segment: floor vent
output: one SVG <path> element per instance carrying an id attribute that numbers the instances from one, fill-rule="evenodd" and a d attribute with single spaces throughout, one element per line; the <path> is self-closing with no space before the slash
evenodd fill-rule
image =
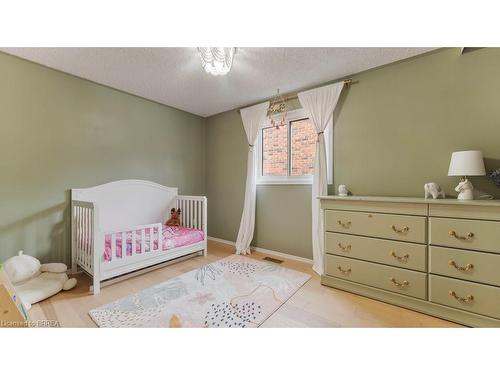
<path id="1" fill-rule="evenodd" d="M 263 260 L 268 261 L 275 263 L 276 263 L 280 264 L 284 262 L 281 260 L 266 256 L 266 257 L 263 258 Z"/>

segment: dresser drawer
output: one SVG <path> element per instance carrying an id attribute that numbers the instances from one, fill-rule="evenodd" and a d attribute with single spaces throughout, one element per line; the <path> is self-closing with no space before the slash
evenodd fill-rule
<path id="1" fill-rule="evenodd" d="M 325 270 L 326 274 L 332 276 L 387 290 L 398 293 L 422 299 L 426 299 L 426 283 L 427 277 L 425 273 L 388 266 L 342 257 L 326 254 L 325 257 Z"/>
<path id="2" fill-rule="evenodd" d="M 363 199 L 355 201 L 349 198 L 338 200 L 321 200 L 321 208 L 326 209 L 350 211 L 356 211 L 382 213 L 427 216 L 427 203 L 413 203 L 405 202 L 405 198 L 398 202 L 378 201 Z"/>
<path id="3" fill-rule="evenodd" d="M 325 230 L 329 231 L 391 239 L 422 243 L 426 243 L 426 218 L 418 216 L 398 215 L 373 213 L 355 212 L 335 210 L 325 210 Z"/>
<path id="4" fill-rule="evenodd" d="M 330 254 L 343 256 L 385 264 L 410 269 L 422 271 L 426 271 L 426 245 L 379 239 L 329 232 L 325 232 L 325 252 Z"/>
<path id="5" fill-rule="evenodd" d="M 460 202 L 455 202 L 455 204 L 450 205 L 438 203 L 429 203 L 429 216 L 470 219 L 493 220 L 500 220 L 500 207 L 497 200 L 495 204 L 490 206 L 483 205 L 484 201 L 464 201 Z"/>
<path id="6" fill-rule="evenodd" d="M 480 314 L 496 318 L 500 318 L 500 288 L 440 276 L 430 275 L 430 287 L 429 291 L 430 301 L 436 303 Z"/>
<path id="7" fill-rule="evenodd" d="M 486 251 L 491 252 L 500 253 L 500 222 L 490 221 L 438 218 L 432 217 L 430 220 L 430 243 L 434 245 L 438 245 Z"/>
<path id="8" fill-rule="evenodd" d="M 473 251 L 447 248 L 432 246 L 429 248 L 430 270 L 431 273 L 467 280 L 500 286 L 500 255 L 484 253 Z"/>

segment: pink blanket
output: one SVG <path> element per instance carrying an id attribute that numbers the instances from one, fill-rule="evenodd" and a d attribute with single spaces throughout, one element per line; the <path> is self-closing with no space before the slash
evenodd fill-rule
<path id="1" fill-rule="evenodd" d="M 176 226 L 169 226 L 163 225 L 162 233 L 163 237 L 163 251 L 196 243 L 204 240 L 204 234 L 201 230 Z M 105 237 L 105 250 L 104 257 L 105 261 L 110 261 L 115 256 L 121 259 L 122 253 L 122 238 L 120 233 L 116 237 L 116 255 L 112 253 L 112 235 L 108 233 Z M 127 256 L 132 255 L 132 241 L 133 231 L 126 232 L 126 246 Z M 136 231 L 136 254 L 142 253 L 141 229 Z M 150 230 L 149 228 L 145 230 L 145 251 L 147 252 L 151 251 L 150 246 Z M 158 251 L 158 229 L 154 227 L 153 234 L 153 249 Z"/>

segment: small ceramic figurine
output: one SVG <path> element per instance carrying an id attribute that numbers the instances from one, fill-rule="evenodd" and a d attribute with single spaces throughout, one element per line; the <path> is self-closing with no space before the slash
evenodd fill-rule
<path id="1" fill-rule="evenodd" d="M 339 185 L 338 188 L 338 195 L 341 196 L 348 196 L 349 192 L 346 186 L 347 185 Z"/>
<path id="2" fill-rule="evenodd" d="M 459 193 L 457 199 L 462 200 L 472 200 L 474 199 L 473 190 L 474 189 L 472 183 L 466 178 L 465 178 L 461 180 L 461 182 L 455 187 L 455 191 Z"/>
<path id="3" fill-rule="evenodd" d="M 432 182 L 430 183 L 426 183 L 424 186 L 425 197 L 427 200 L 431 195 L 433 199 L 436 199 L 440 197 L 445 199 L 445 193 L 443 189 L 436 183 Z"/>

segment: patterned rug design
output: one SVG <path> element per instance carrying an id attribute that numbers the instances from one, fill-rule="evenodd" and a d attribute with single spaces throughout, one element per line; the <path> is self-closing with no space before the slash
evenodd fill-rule
<path id="1" fill-rule="evenodd" d="M 258 327 L 297 291 L 305 283 L 309 280 L 310 275 L 270 263 L 256 260 L 244 256 L 232 255 L 146 289 L 90 311 L 89 314 L 99 327 L 216 327 L 241 328 Z"/>

